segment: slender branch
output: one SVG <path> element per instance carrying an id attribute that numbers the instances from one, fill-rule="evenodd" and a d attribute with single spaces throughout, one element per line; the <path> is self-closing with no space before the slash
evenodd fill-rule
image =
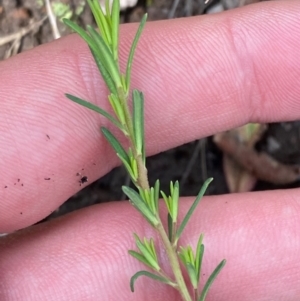
<path id="1" fill-rule="evenodd" d="M 202 236 L 200 236 L 197 248 L 195 261 L 191 247 L 183 248 L 178 252 L 177 242 L 183 230 L 205 191 L 211 179 L 206 181 L 195 201 L 177 230 L 177 219 L 179 195 L 179 183 L 170 183 L 171 191 L 169 198 L 162 193 L 169 211 L 168 224 L 171 242 L 161 221 L 158 210 L 159 186 L 159 181 L 150 189 L 145 159 L 144 132 L 144 106 L 142 93 L 138 91 L 136 99 L 133 91 L 133 113 L 129 107 L 129 97 L 130 75 L 133 55 L 142 30 L 146 21 L 146 14 L 142 21 L 132 45 L 128 61 L 126 75 L 120 73 L 120 69 L 118 61 L 118 50 L 119 2 L 113 2 L 113 9 L 104 15 L 97 1 L 88 0 L 88 1 L 103 37 L 99 36 L 92 28 L 88 27 L 89 35 L 82 29 L 74 23 L 65 20 L 65 22 L 87 41 L 102 75 L 110 91 L 109 100 L 116 114 L 116 119 L 103 110 L 76 97 L 66 95 L 72 100 L 89 108 L 105 116 L 121 129 L 128 141 L 130 148 L 127 153 L 121 144 L 108 129 L 102 128 L 103 133 L 126 167 L 131 178 L 139 193 L 128 187 L 123 187 L 123 191 L 128 195 L 134 205 L 156 230 L 161 239 L 168 257 L 175 281 L 171 280 L 160 267 L 158 261 L 154 244 L 152 239 L 148 240 L 145 238 L 143 243 L 135 234 L 137 246 L 141 252 L 130 251 L 131 255 L 148 266 L 153 267 L 155 274 L 145 271 L 138 272 L 131 278 L 130 287 L 134 292 L 134 281 L 141 276 L 147 276 L 172 286 L 180 293 L 183 301 L 193 301 L 197 300 L 200 292 L 196 289 L 190 294 L 182 273 L 179 261 L 180 258 L 187 271 L 194 289 L 199 281 L 203 251 Z M 208 289 L 226 262 L 222 261 L 217 267 L 209 278 L 200 296 L 201 300 L 205 299 Z M 109 7 L 109 0 L 106 0 L 106 7 Z M 112 35 L 114 43 L 110 42 Z"/>
<path id="2" fill-rule="evenodd" d="M 54 39 L 57 39 L 61 37 L 61 35 L 59 31 L 57 26 L 56 17 L 53 12 L 51 5 L 50 0 L 47 0 L 45 1 L 47 13 L 52 30 L 53 35 Z"/>
<path id="3" fill-rule="evenodd" d="M 0 46 L 2 46 L 6 44 L 7 43 L 13 42 L 14 40 L 18 40 L 29 33 L 34 29 L 40 27 L 47 18 L 47 15 L 40 20 L 41 21 L 33 22 L 31 21 L 29 25 L 27 27 L 21 28 L 18 32 L 10 34 L 6 36 L 2 37 L 0 37 Z"/>
<path id="4" fill-rule="evenodd" d="M 156 229 L 160 235 L 161 238 L 168 256 L 173 273 L 178 286 L 178 290 L 180 293 L 184 301 L 192 301 L 191 297 L 184 280 L 182 274 L 181 269 L 179 263 L 178 257 L 175 250 L 172 246 L 161 222 L 160 222 Z"/>
<path id="5" fill-rule="evenodd" d="M 121 87 L 119 90 L 118 88 L 119 95 L 118 95 L 124 110 L 125 115 L 125 119 L 127 130 L 129 134 L 128 138 L 132 149 L 133 155 L 136 160 L 138 167 L 138 177 L 136 185 L 140 187 L 145 190 L 150 190 L 148 178 L 147 170 L 143 161 L 142 156 L 138 154 L 135 144 L 131 114 L 128 105 L 127 99 L 125 95 L 124 91 Z M 160 236 L 165 247 L 170 263 L 174 276 L 176 281 L 177 287 L 175 287 L 180 293 L 184 301 L 192 301 L 191 297 L 188 290 L 182 275 L 177 254 L 175 249 L 170 242 L 168 237 L 162 224 L 160 220 L 160 222 L 156 229 Z"/>

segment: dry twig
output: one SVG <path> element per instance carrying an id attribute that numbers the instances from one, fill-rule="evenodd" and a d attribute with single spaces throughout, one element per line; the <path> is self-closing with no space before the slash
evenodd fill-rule
<path id="1" fill-rule="evenodd" d="M 54 39 L 57 39 L 61 37 L 60 33 L 57 26 L 56 17 L 53 13 L 53 11 L 51 5 L 50 0 L 45 0 L 46 7 L 47 13 L 49 19 L 50 25 L 51 26 Z"/>
<path id="2" fill-rule="evenodd" d="M 249 147 L 243 143 L 242 143 L 233 135 L 228 132 L 224 132 L 226 133 L 221 133 L 214 136 L 214 141 L 222 151 L 231 157 L 241 166 L 257 178 L 261 180 L 276 184 L 282 185 L 291 183 L 296 181 L 300 179 L 300 167 L 298 166 L 286 165 L 279 162 L 274 159 L 267 154 L 263 152 L 259 153 L 253 148 Z"/>
<path id="3" fill-rule="evenodd" d="M 11 34 L 8 35 L 4 37 L 0 37 L 0 46 L 2 46 L 15 40 L 19 39 L 19 40 L 36 28 L 40 27 L 46 19 L 48 17 L 46 16 L 41 19 L 41 20 L 36 22 L 32 22 L 27 26 L 23 28 L 21 28 L 18 32 Z"/>

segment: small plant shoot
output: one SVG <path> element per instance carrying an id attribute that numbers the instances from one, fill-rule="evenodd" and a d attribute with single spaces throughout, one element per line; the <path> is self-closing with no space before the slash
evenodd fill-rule
<path id="1" fill-rule="evenodd" d="M 105 4 L 106 10 L 104 11 L 97 0 L 87 0 L 97 25 L 97 31 L 91 25 L 84 29 L 68 19 L 64 19 L 65 23 L 78 34 L 88 45 L 101 75 L 109 91 L 108 100 L 113 111 L 111 114 L 86 100 L 70 94 L 65 94 L 68 99 L 100 114 L 109 120 L 115 127 L 121 131 L 128 141 L 128 147 L 123 146 L 112 132 L 105 127 L 101 128 L 102 133 L 128 172 L 135 189 L 125 186 L 121 187 L 130 202 L 152 227 L 157 231 L 168 258 L 172 273 L 166 273 L 157 255 L 156 245 L 153 238 L 140 238 L 137 234 L 133 234 L 137 249 L 128 251 L 131 256 L 142 263 L 146 268 L 133 275 L 129 282 L 131 291 L 135 291 L 135 284 L 139 277 L 148 277 L 150 281 L 158 281 L 170 286 L 175 289 L 184 301 L 204 301 L 213 282 L 225 264 L 225 259 L 216 267 L 205 283 L 201 283 L 202 290 L 200 290 L 202 260 L 204 255 L 203 234 L 200 234 L 195 252 L 190 245 L 186 246 L 179 245 L 179 240 L 196 208 L 213 178 L 206 180 L 194 202 L 182 220 L 178 218 L 180 200 L 179 181 L 170 183 L 170 195 L 160 190 L 160 183 L 158 179 L 153 186 L 149 185 L 146 166 L 145 138 L 144 127 L 144 110 L 145 104 L 143 92 L 133 88 L 130 96 L 133 59 L 140 38 L 146 23 L 147 15 L 145 14 L 140 23 L 130 49 L 126 69 L 122 74 L 119 64 L 119 47 L 120 5 L 119 0 L 114 0 L 111 6 L 109 0 Z M 168 211 L 168 225 L 166 230 L 162 223 L 159 208 L 159 198 L 163 199 Z M 187 271 L 189 284 L 184 280 L 181 266 Z M 87 182 L 87 178 L 81 177 L 82 184 Z"/>

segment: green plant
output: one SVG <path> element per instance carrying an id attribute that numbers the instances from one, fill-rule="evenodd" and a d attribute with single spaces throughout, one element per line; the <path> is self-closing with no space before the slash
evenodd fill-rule
<path id="1" fill-rule="evenodd" d="M 104 127 L 100 128 L 103 134 L 121 160 L 137 190 L 126 186 L 122 187 L 123 191 L 128 197 L 133 206 L 143 215 L 148 222 L 158 233 L 168 256 L 173 275 L 169 276 L 160 265 L 153 239 L 141 239 L 134 233 L 136 245 L 139 251 L 129 250 L 129 254 L 147 266 L 151 271 L 145 270 L 139 271 L 131 278 L 130 283 L 131 290 L 134 291 L 134 283 L 138 277 L 145 276 L 167 284 L 178 290 L 183 300 L 188 301 L 194 300 L 204 301 L 210 286 L 222 268 L 225 264 L 225 259 L 216 267 L 200 292 L 199 285 L 201 266 L 204 251 L 203 238 L 201 233 L 197 246 L 196 253 L 193 252 L 191 246 L 183 247 L 178 244 L 180 238 L 190 218 L 212 179 L 207 179 L 191 207 L 181 222 L 177 219 L 179 208 L 179 182 L 170 183 L 170 196 L 160 190 L 159 179 L 150 187 L 147 176 L 144 134 L 144 97 L 141 91 L 134 89 L 132 93 L 132 112 L 129 107 L 131 74 L 134 53 L 139 39 L 146 22 L 147 15 L 144 16 L 140 24 L 130 50 L 125 73 L 120 72 L 118 51 L 119 41 L 119 21 L 120 5 L 119 0 L 114 0 L 111 9 L 108 0 L 106 2 L 106 15 L 102 10 L 98 0 L 87 0 L 99 28 L 100 34 L 92 26 L 87 26 L 87 32 L 76 24 L 65 18 L 64 22 L 82 37 L 88 44 L 100 72 L 110 92 L 108 99 L 114 112 L 114 116 L 95 105 L 70 94 L 65 94 L 69 99 L 102 115 L 112 122 L 124 135 L 129 143 L 129 149 L 125 149 L 110 130 Z M 159 198 L 160 192 L 168 209 L 168 229 L 164 228 L 159 212 Z M 180 259 L 187 271 L 193 290 L 192 294 L 189 291 L 180 267 Z"/>

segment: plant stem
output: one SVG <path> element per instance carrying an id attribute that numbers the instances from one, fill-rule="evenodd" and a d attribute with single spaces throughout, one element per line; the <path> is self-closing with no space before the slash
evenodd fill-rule
<path id="1" fill-rule="evenodd" d="M 198 300 L 200 295 L 199 291 L 198 290 L 197 288 L 195 291 L 194 289 L 195 300 Z"/>
<path id="2" fill-rule="evenodd" d="M 191 297 L 188 290 L 182 275 L 181 269 L 179 264 L 178 257 L 176 253 L 176 251 L 172 246 L 161 222 L 160 222 L 156 229 L 159 234 L 161 238 L 168 256 L 169 260 L 175 279 L 178 286 L 177 288 L 180 293 L 183 300 L 186 301 L 192 301 Z"/>
<path id="3" fill-rule="evenodd" d="M 129 140 L 133 155 L 137 163 L 138 169 L 138 176 L 136 186 L 148 191 L 150 189 L 146 167 L 142 159 L 142 156 L 138 153 L 135 145 L 133 129 L 132 120 L 131 114 L 128 105 L 127 98 L 125 94 L 123 89 L 118 89 L 119 97 L 122 106 L 124 110 L 125 120 L 127 131 L 129 135 L 127 138 Z M 176 288 L 180 293 L 184 301 L 192 301 L 191 297 L 188 291 L 187 287 L 183 278 L 175 248 L 173 248 L 171 243 L 169 239 L 161 222 L 161 220 L 156 229 L 159 234 L 161 238 L 168 256 L 170 263 L 176 282 L 177 286 Z"/>

